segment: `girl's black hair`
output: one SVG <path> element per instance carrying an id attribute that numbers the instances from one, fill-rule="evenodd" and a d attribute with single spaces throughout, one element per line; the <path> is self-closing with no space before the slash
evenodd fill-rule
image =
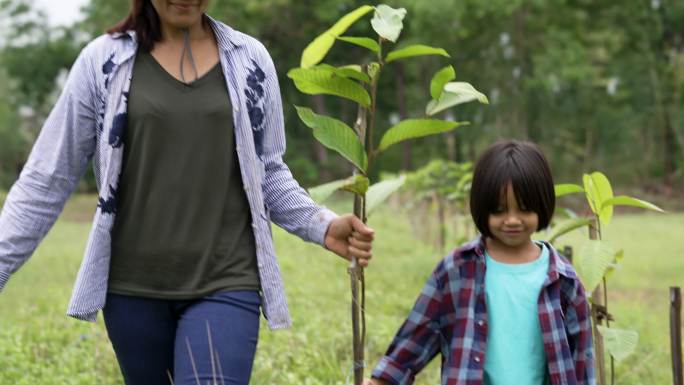
<path id="1" fill-rule="evenodd" d="M 497 142 L 488 148 L 480 157 L 475 166 L 470 195 L 470 211 L 475 224 L 482 235 L 486 237 L 492 237 L 488 224 L 489 216 L 497 210 L 505 193 L 507 185 L 511 183 L 519 206 L 535 212 L 538 216 L 538 226 L 537 231 L 548 227 L 554 212 L 555 204 L 554 184 L 548 161 L 538 147 L 534 143 L 527 141 L 507 140 Z"/>

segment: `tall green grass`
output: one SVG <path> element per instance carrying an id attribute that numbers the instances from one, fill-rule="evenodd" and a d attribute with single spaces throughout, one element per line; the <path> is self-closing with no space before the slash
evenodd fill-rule
<path id="1" fill-rule="evenodd" d="M 88 234 L 95 198 L 79 196 L 70 201 L 63 216 L 25 267 L 11 279 L 6 289 L 0 296 L 0 385 L 19 384 L 123 384 L 101 317 L 96 324 L 75 321 L 64 315 Z M 344 384 L 351 370 L 349 285 L 345 261 L 314 245 L 306 244 L 274 226 L 274 236 L 284 277 L 294 324 L 291 330 L 270 332 L 263 321 L 252 384 Z M 684 241 L 684 214 L 617 216 L 604 237 L 626 249 L 624 265 L 609 282 L 611 311 L 617 318 L 616 326 L 637 329 L 641 335 L 637 353 L 618 365 L 616 383 L 621 385 L 664 384 L 671 382 L 668 337 L 668 287 L 672 285 L 684 286 L 684 259 L 680 257 Z M 367 290 L 367 355 L 368 373 L 381 356 L 410 309 L 422 286 L 441 256 L 414 238 L 406 215 L 395 208 L 379 211 L 369 222 L 377 230 L 373 262 L 366 272 Z M 439 360 L 435 359 L 418 377 L 416 385 L 439 384 Z M 576 244 L 586 234 L 575 232 L 557 244 Z"/>

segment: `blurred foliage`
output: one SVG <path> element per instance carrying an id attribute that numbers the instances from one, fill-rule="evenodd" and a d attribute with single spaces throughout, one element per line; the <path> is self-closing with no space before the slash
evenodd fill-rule
<path id="1" fill-rule="evenodd" d="M 491 103 L 489 107 L 465 106 L 457 112 L 445 112 L 441 118 L 470 121 L 472 127 L 390 149 L 378 163 L 378 172 L 418 167 L 437 157 L 461 162 L 474 160 L 476 154 L 493 140 L 502 137 L 528 138 L 539 142 L 548 155 L 558 181 L 574 179 L 578 169 L 603 169 L 619 185 L 642 186 L 656 193 L 668 193 L 684 183 L 684 2 L 677 0 L 618 0 L 598 2 L 586 0 L 461 0 L 391 0 L 387 5 L 407 8 L 410 15 L 403 33 L 410 38 L 399 45 L 429 41 L 434 46 L 444 47 L 450 54 L 459 79 L 466 79 L 486 93 Z M 1 17 L 12 19 L 0 56 L 2 72 L 8 77 L 9 89 L 0 90 L 0 97 L 7 110 L 0 110 L 0 143 L 11 142 L 20 132 L 27 140 L 19 153 L 23 158 L 48 111 L 59 72 L 71 64 L 83 44 L 120 20 L 126 14 L 127 0 L 92 0 L 83 8 L 85 20 L 67 28 L 46 28 L 45 16 L 32 11 L 29 0 L 0 0 Z M 288 69 L 299 66 L 299 53 L 317 33 L 329 27 L 341 15 L 364 3 L 356 0 L 320 0 L 314 5 L 296 0 L 223 0 L 210 3 L 209 14 L 241 31 L 257 37 L 269 49 L 279 73 L 287 125 L 288 150 L 285 159 L 303 185 L 312 185 L 346 176 L 350 170 L 341 158 L 321 152 L 307 128 L 298 121 L 293 105 L 312 105 L 311 96 L 299 94 L 285 75 Z M 379 87 L 387 93 L 378 97 L 378 127 L 385 128 L 407 116 L 419 116 L 427 101 L 430 78 L 443 64 L 436 58 L 414 63 L 394 63 L 388 67 Z M 351 125 L 356 112 L 351 103 L 327 96 L 312 100 L 317 112 L 338 116 Z M 340 65 L 366 56 L 363 48 L 349 45 L 330 53 L 327 61 Z M 0 174 L 10 174 L 5 180 L 16 178 L 17 167 L 2 160 Z M 30 117 L 18 116 L 19 107 L 30 107 L 35 113 Z M 384 86 L 382 82 L 403 83 L 403 92 Z M 359 35 L 355 26 L 347 34 Z"/>

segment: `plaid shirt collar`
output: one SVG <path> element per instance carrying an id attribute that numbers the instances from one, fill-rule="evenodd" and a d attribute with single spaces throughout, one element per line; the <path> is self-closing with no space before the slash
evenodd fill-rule
<path id="1" fill-rule="evenodd" d="M 550 285 L 562 276 L 572 280 L 578 279 L 577 275 L 573 267 L 566 259 L 561 257 L 557 251 L 547 241 L 539 241 L 544 244 L 549 252 L 549 267 L 547 279 L 542 286 L 546 287 Z M 457 249 L 463 261 L 475 258 L 478 263 L 485 264 L 485 250 L 486 248 L 485 237 L 479 236 L 472 241 L 465 244 Z"/>

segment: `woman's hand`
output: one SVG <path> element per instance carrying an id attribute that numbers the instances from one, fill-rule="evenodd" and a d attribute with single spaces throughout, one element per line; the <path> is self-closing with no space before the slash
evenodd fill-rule
<path id="1" fill-rule="evenodd" d="M 372 256 L 371 252 L 374 235 L 374 230 L 368 227 L 357 217 L 351 214 L 348 214 L 337 218 L 332 221 L 329 226 L 324 241 L 325 247 L 347 260 L 351 260 L 352 256 L 356 257 L 359 265 L 365 267 L 368 265 L 368 261 Z"/>

